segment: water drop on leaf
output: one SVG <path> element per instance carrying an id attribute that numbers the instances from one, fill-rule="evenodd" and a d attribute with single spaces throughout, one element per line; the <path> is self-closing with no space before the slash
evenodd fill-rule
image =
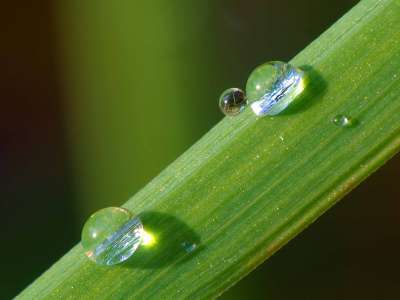
<path id="1" fill-rule="evenodd" d="M 255 69 L 249 77 L 246 88 L 246 92 L 253 112 L 258 116 L 263 116 L 268 115 L 272 116 L 280 113 L 302 93 L 305 87 L 305 75 L 303 71 L 287 63 L 278 61 L 272 61 L 264 64 Z"/>
<path id="2" fill-rule="evenodd" d="M 247 105 L 247 101 L 245 93 L 241 89 L 235 88 L 232 88 L 225 90 L 220 97 L 219 102 L 219 106 L 221 110 L 225 115 L 230 116 L 235 116 L 242 112 L 245 108 Z"/>
<path id="3" fill-rule="evenodd" d="M 349 117 L 345 115 L 339 114 L 335 116 L 332 121 L 336 126 L 343 127 L 350 127 L 354 125 L 354 120 L 350 117 Z"/>
<path id="4" fill-rule="evenodd" d="M 83 228 L 81 242 L 87 257 L 96 263 L 102 265 L 114 265 L 123 262 L 133 255 L 141 243 L 143 235 L 143 226 L 139 218 L 133 218 L 130 212 L 124 208 L 112 207 L 99 210 L 88 219 Z"/>

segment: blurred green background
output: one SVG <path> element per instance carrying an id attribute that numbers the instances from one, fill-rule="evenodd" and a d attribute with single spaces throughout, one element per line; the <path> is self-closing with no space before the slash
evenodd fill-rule
<path id="1" fill-rule="evenodd" d="M 0 156 L 1 254 L 0 299 L 10 299 L 44 271 L 80 239 L 80 228 L 90 213 L 100 208 L 123 203 L 189 147 L 222 118 L 216 103 L 221 91 L 229 87 L 243 87 L 252 68 L 268 60 L 288 60 L 319 35 L 357 2 L 348 0 L 325 1 L 253 0 L 190 1 L 178 0 L 128 1 L 78 0 L 60 1 L 44 1 L 5 2 L 1 11 L 0 90 L 2 107 L 0 111 Z M 397 156 L 302 234 L 223 296 L 223 299 L 392 299 L 399 293 L 400 207 L 400 191 L 394 187 L 399 177 L 400 157 Z"/>

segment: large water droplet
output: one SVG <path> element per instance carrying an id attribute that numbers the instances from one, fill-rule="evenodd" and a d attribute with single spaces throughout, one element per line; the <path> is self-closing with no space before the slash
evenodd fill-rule
<path id="1" fill-rule="evenodd" d="M 226 90 L 225 90 L 220 97 L 219 102 L 219 106 L 221 110 L 225 115 L 229 116 L 233 116 L 237 115 L 241 112 L 243 111 L 247 104 L 247 100 L 245 94 L 241 89 L 235 88 L 231 88 Z"/>
<path id="2" fill-rule="evenodd" d="M 332 121 L 334 124 L 340 127 L 351 127 L 353 124 L 354 126 L 354 120 L 350 117 L 349 117 L 345 115 L 339 114 L 335 116 Z"/>
<path id="3" fill-rule="evenodd" d="M 303 71 L 287 63 L 277 61 L 273 61 L 264 64 L 254 70 L 247 81 L 246 92 L 252 109 L 257 116 L 271 115 L 275 115 L 281 112 L 303 91 L 305 86 L 304 79 L 305 76 Z"/>
<path id="4" fill-rule="evenodd" d="M 82 231 L 82 238 L 81 242 L 86 254 L 88 258 L 101 265 L 114 265 L 123 262 L 133 255 L 141 243 L 143 234 L 143 226 L 139 218 L 133 218 L 130 212 L 126 209 L 115 207 L 110 207 L 99 210 L 90 217 L 85 224 Z"/>

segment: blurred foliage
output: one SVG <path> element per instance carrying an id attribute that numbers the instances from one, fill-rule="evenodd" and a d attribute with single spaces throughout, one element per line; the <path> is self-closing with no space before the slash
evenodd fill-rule
<path id="1" fill-rule="evenodd" d="M 67 119 L 78 189 L 83 201 L 79 201 L 80 212 L 85 216 L 98 207 L 121 204 L 181 153 L 204 131 L 218 118 L 216 110 L 210 114 L 209 102 L 215 98 L 215 87 L 221 85 L 216 72 L 211 72 L 209 65 L 216 65 L 213 49 L 215 34 L 210 21 L 213 10 L 207 2 L 165 1 L 136 2 L 122 1 L 118 3 L 107 1 L 65 1 L 59 10 L 62 14 L 62 28 L 67 37 L 63 42 L 71 94 L 66 106 L 68 112 Z"/>

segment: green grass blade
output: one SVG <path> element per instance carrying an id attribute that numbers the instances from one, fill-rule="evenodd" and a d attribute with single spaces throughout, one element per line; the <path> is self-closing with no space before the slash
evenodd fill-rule
<path id="1" fill-rule="evenodd" d="M 75 247 L 23 292 L 19 295 L 19 299 L 97 299 L 101 298 L 120 299 L 132 298 L 137 299 L 205 298 L 216 297 L 256 267 L 301 231 L 398 151 L 400 146 L 400 2 L 392 0 L 364 0 L 308 47 L 292 60 L 293 64 L 309 71 L 310 81 L 306 95 L 298 106 L 282 115 L 271 118 L 256 119 L 249 109 L 237 118 L 225 118 L 195 145 L 124 205 L 129 209 L 141 215 L 145 224 L 158 233 L 158 242 L 153 249 L 140 251 L 128 264 L 108 268 L 95 265 L 85 258 L 80 244 Z M 341 128 L 334 125 L 331 120 L 338 114 L 345 114 L 357 120 L 356 127 Z M 197 243 L 198 249 L 187 254 L 179 247 L 185 241 Z"/>

